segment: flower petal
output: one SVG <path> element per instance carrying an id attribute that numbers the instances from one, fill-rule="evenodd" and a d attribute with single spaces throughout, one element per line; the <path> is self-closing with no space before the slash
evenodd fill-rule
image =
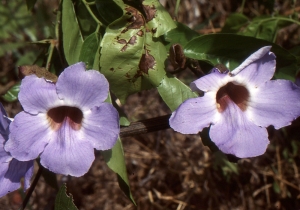
<path id="1" fill-rule="evenodd" d="M 14 190 L 15 189 L 11 190 L 9 184 L 8 182 L 7 184 L 7 180 L 4 177 L 7 171 L 9 166 L 9 162 L 5 163 L 1 163 L 0 172 L 0 181 L 1 185 L 0 192 L 0 197 L 1 197 Z M 18 186 L 20 186 L 20 181 L 19 184 Z"/>
<path id="2" fill-rule="evenodd" d="M 259 126 L 266 127 L 273 124 L 276 129 L 289 125 L 292 121 L 300 115 L 300 88 L 293 83 L 289 81 L 285 80 L 272 80 L 267 82 L 263 85 L 259 87 L 256 91 L 252 91 L 250 100 L 248 104 L 247 113 L 248 118 L 252 120 L 255 124 Z"/>
<path id="3" fill-rule="evenodd" d="M 201 131 L 204 127 L 208 127 L 212 123 L 217 120 L 218 112 L 217 113 L 216 103 L 214 97 L 210 94 L 206 94 L 202 97 L 189 99 L 182 103 L 177 110 L 174 111 L 171 116 L 169 121 L 170 125 L 174 130 L 183 134 L 196 134 Z"/>
<path id="4" fill-rule="evenodd" d="M 41 152 L 42 152 L 49 141 L 51 132 L 48 122 L 46 118 L 46 114 L 41 113 L 37 115 L 32 115 L 25 112 L 21 112 L 17 114 L 14 120 L 10 125 L 10 129 L 11 133 L 8 140 L 5 145 L 5 150 L 9 152 L 15 158 L 21 161 L 25 161 L 32 160 L 38 157 Z"/>
<path id="5" fill-rule="evenodd" d="M 95 107 L 88 111 L 84 112 L 84 120 L 82 125 L 82 129 L 86 137 L 97 150 L 107 150 L 112 148 L 116 142 L 120 131 L 119 122 L 119 116 L 117 110 L 110 104 L 106 103 L 102 103 L 99 107 Z"/>
<path id="6" fill-rule="evenodd" d="M 109 89 L 109 85 L 106 79 L 102 74 L 97 71 L 93 70 L 85 71 L 85 64 L 81 62 L 70 66 L 63 71 L 59 77 L 56 85 L 57 93 L 60 99 L 64 100 L 66 105 L 72 106 L 76 106 L 82 110 L 86 110 L 97 106 L 103 102 L 107 98 Z"/>
<path id="7" fill-rule="evenodd" d="M 4 150 L 4 144 L 5 140 L 0 134 L 0 168 L 2 167 L 1 164 L 10 162 L 12 158 L 9 153 Z"/>
<path id="8" fill-rule="evenodd" d="M 51 82 L 47 82 L 44 78 L 38 78 L 38 77 L 34 75 L 29 75 L 31 76 L 26 76 L 22 81 L 18 98 L 22 105 L 24 110 L 32 114 L 45 113 L 47 110 L 60 104 L 60 101 L 57 95 L 55 87 L 55 84 Z"/>
<path id="9" fill-rule="evenodd" d="M 23 165 L 25 165 L 25 163 L 27 164 L 27 168 L 28 168 L 26 171 L 25 175 L 24 176 L 24 189 L 26 190 L 30 187 L 31 183 L 31 177 L 33 176 L 34 168 L 34 161 L 26 161 L 26 162 L 22 162 Z M 24 167 L 26 166 L 22 166 Z"/>
<path id="10" fill-rule="evenodd" d="M 5 171 L 5 175 L 3 177 L 1 173 L 3 168 L 7 168 L 1 165 L 0 180 L 1 185 L 0 192 L 0 197 L 4 196 L 5 195 L 10 192 L 14 191 L 20 188 L 21 184 L 20 183 L 22 177 L 25 177 L 25 190 L 29 188 L 30 184 L 30 180 L 33 173 L 33 161 L 29 161 L 23 162 L 13 159 L 12 160 L 9 164 L 7 171 Z"/>
<path id="11" fill-rule="evenodd" d="M 210 135 L 211 139 L 221 151 L 227 154 L 232 154 L 239 158 L 253 157 L 261 155 L 266 151 L 267 146 L 269 143 L 268 134 L 265 128 L 259 127 L 247 119 L 245 114 L 235 103 L 230 100 L 230 98 L 225 96 L 221 99 L 223 104 L 226 108 L 222 113 L 221 119 L 215 124 L 211 126 L 210 131 Z"/>
<path id="12" fill-rule="evenodd" d="M 217 71 L 212 71 L 211 73 L 196 80 L 190 84 L 191 89 L 194 91 L 195 91 L 198 89 L 205 92 L 212 91 L 217 91 L 219 87 L 220 87 L 226 84 L 226 78 L 230 77 L 229 76 L 228 74 L 223 74 Z"/>
<path id="13" fill-rule="evenodd" d="M 52 138 L 49 143 L 45 148 L 43 153 L 40 155 L 41 160 L 41 164 L 46 168 L 53 172 L 66 175 L 70 175 L 78 177 L 86 173 L 89 169 L 94 159 L 94 149 L 88 139 L 85 139 L 80 130 L 73 130 L 67 122 L 64 122 L 61 128 L 57 131 L 52 134 Z"/>
<path id="14" fill-rule="evenodd" d="M 271 47 L 272 46 L 268 46 L 260 49 L 251 55 L 239 66 L 231 72 L 234 75 L 235 79 L 242 83 L 247 84 L 249 84 L 256 87 L 272 78 L 275 72 L 276 62 L 274 53 L 273 53 L 269 51 Z"/>

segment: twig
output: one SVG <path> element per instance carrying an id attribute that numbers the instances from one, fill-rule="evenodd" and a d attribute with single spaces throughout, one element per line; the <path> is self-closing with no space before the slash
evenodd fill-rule
<path id="1" fill-rule="evenodd" d="M 166 116 L 162 116 L 145 120 L 140 121 L 136 122 L 132 122 L 129 126 L 125 127 L 121 127 L 120 136 L 121 137 L 133 136 L 134 135 L 143 134 L 156 131 L 162 130 L 170 128 L 169 123 L 169 119 L 171 115 L 164 115 Z"/>

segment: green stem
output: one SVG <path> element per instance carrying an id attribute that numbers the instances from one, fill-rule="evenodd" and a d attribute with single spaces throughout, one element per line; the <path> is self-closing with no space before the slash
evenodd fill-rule
<path id="1" fill-rule="evenodd" d="M 178 17 L 178 13 L 180 2 L 180 0 L 177 0 L 176 3 L 175 9 L 175 13 L 176 19 Z"/>
<path id="2" fill-rule="evenodd" d="M 246 0 L 243 0 L 242 3 L 240 11 L 240 13 L 243 13 L 244 8 Z"/>
<path id="3" fill-rule="evenodd" d="M 96 3 L 94 2 L 87 2 L 86 0 L 82 0 L 82 1 L 86 7 L 88 11 L 92 17 L 98 25 L 102 26 L 102 24 L 97 18 L 92 11 L 90 7 L 90 5 L 94 5 Z"/>
<path id="4" fill-rule="evenodd" d="M 82 0 L 85 1 L 87 5 L 95 5 L 97 3 L 95 1 L 91 2 L 87 2 L 86 0 Z"/>
<path id="5" fill-rule="evenodd" d="M 263 20 L 259 20 L 259 22 L 266 22 L 274 19 L 277 20 L 287 21 L 300 25 L 300 22 L 290 18 L 282 17 L 270 17 L 272 18 L 267 18 Z"/>
<path id="6" fill-rule="evenodd" d="M 100 30 L 101 26 L 101 25 L 98 24 L 95 32 L 98 34 Z"/>
<path id="7" fill-rule="evenodd" d="M 52 40 L 51 39 L 50 44 L 48 52 L 46 67 L 46 70 L 49 71 L 51 66 L 52 54 L 53 56 L 54 49 L 56 45 L 55 42 L 56 44 L 56 40 Z"/>

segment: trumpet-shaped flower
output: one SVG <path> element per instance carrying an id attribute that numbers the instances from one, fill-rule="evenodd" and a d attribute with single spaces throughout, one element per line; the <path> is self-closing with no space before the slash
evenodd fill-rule
<path id="1" fill-rule="evenodd" d="M 30 185 L 30 180 L 32 176 L 33 172 L 33 161 L 28 161 L 22 162 L 15 159 L 7 152 L 4 149 L 4 142 L 8 139 L 9 131 L 8 129 L 10 121 L 6 116 L 6 113 L 1 103 L 0 106 L 0 187 L 0 198 L 8 193 L 18 189 L 21 186 L 20 181 L 23 176 L 24 178 L 24 190 L 28 189 Z"/>
<path id="2" fill-rule="evenodd" d="M 194 90 L 200 90 L 204 92 L 204 96 L 196 98 L 189 99 L 182 103 L 177 110 L 173 112 L 170 121 L 170 125 L 174 130 L 184 134 L 196 134 L 204 128 L 210 126 L 209 134 L 211 139 L 221 151 L 228 154 L 232 154 L 241 158 L 258 156 L 264 153 L 269 143 L 266 127 L 272 125 L 277 129 L 290 124 L 290 122 L 300 115 L 300 88 L 290 81 L 284 80 L 269 80 L 273 77 L 275 70 L 275 55 L 270 50 L 271 47 L 267 46 L 260 49 L 247 58 L 243 63 L 231 72 L 221 72 L 215 69 L 209 74 L 193 82 L 190 87 Z"/>
<path id="3" fill-rule="evenodd" d="M 84 63 L 81 62 L 70 66 L 61 73 L 56 83 L 50 82 L 34 75 L 26 76 L 22 81 L 19 94 L 19 100 L 23 107 L 24 111 L 19 113 L 11 124 L 10 129 L 11 133 L 7 142 L 5 148 L 11 155 L 19 160 L 26 161 L 36 159 L 40 154 L 40 161 L 43 166 L 53 172 L 67 175 L 80 176 L 86 173 L 89 169 L 94 159 L 94 148 L 98 150 L 107 150 L 112 148 L 116 142 L 120 130 L 118 113 L 112 105 L 103 101 L 108 97 L 109 85 L 105 77 L 97 71 L 93 70 L 86 71 Z"/>

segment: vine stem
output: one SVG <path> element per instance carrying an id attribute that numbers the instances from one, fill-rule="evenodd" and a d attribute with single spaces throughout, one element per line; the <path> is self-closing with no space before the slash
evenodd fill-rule
<path id="1" fill-rule="evenodd" d="M 24 210 L 27 205 L 32 194 L 41 176 L 43 171 L 43 167 L 41 166 L 40 165 L 37 173 L 27 193 L 24 200 L 23 201 L 22 206 L 20 210 Z"/>
<path id="2" fill-rule="evenodd" d="M 132 122 L 129 126 L 125 127 L 121 127 L 120 133 L 120 137 L 124 137 L 136 135 L 141 134 L 162 130 L 170 128 L 169 123 L 169 119 L 171 115 L 169 114 L 170 115 L 166 115 L 153 118 L 139 121 L 137 122 Z"/>

